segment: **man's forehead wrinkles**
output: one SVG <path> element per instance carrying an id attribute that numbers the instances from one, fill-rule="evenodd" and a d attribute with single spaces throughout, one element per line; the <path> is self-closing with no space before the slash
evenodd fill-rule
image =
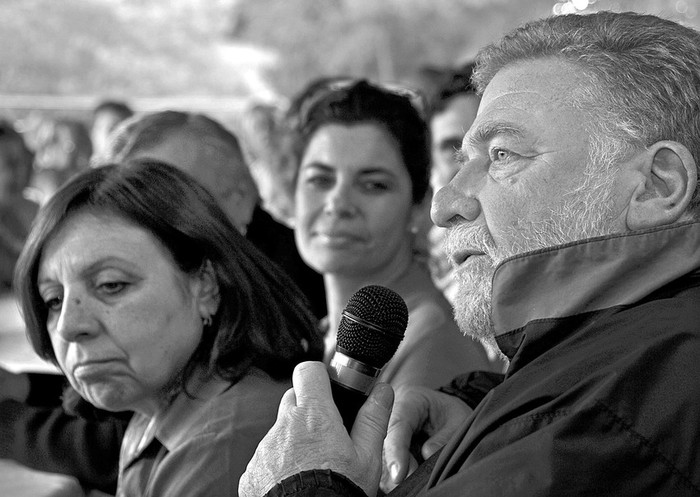
<path id="1" fill-rule="evenodd" d="M 526 133 L 524 129 L 519 125 L 510 121 L 500 120 L 490 120 L 481 122 L 475 122 L 468 132 L 465 136 L 464 142 L 471 145 L 476 145 L 487 142 L 497 136 L 502 135 L 506 135 L 520 139 L 524 137 Z"/>

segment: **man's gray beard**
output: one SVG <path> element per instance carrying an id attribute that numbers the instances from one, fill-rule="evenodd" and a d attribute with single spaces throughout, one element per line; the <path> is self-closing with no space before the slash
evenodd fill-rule
<path id="1" fill-rule="evenodd" d="M 472 226 L 461 224 L 448 229 L 445 241 L 445 253 L 452 254 L 457 250 L 467 247 L 482 251 L 486 255 L 472 256 L 465 267 L 455 269 L 453 277 L 459 286 L 453 302 L 455 317 L 462 333 L 481 341 L 485 346 L 496 351 L 494 330 L 491 313 L 491 282 L 495 266 L 495 247 L 492 239 L 485 227 L 480 225 Z"/>
<path id="2" fill-rule="evenodd" d="M 493 321 L 491 296 L 493 275 L 496 267 L 505 259 L 521 253 L 611 233 L 613 229 L 613 175 L 608 168 L 601 168 L 594 174 L 589 174 L 585 182 L 575 191 L 570 193 L 560 208 L 545 222 L 531 223 L 521 222 L 517 230 L 513 228 L 508 238 L 513 243 L 507 247 L 497 247 L 485 226 L 463 223 L 449 228 L 445 239 L 445 253 L 449 255 L 466 247 L 481 251 L 486 255 L 472 256 L 465 267 L 455 269 L 454 275 L 459 287 L 453 303 L 455 318 L 462 332 L 480 341 L 488 348 L 499 354 Z"/>

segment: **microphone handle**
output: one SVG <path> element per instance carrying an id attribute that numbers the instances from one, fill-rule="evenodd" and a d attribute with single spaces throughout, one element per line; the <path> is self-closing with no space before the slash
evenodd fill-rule
<path id="1" fill-rule="evenodd" d="M 347 387 L 331 379 L 331 390 L 334 401 L 341 415 L 344 424 L 349 434 L 359 410 L 366 400 L 368 396 L 359 391 Z"/>

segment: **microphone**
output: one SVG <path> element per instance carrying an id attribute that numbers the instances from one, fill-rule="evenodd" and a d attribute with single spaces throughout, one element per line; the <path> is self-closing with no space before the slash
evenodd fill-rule
<path id="1" fill-rule="evenodd" d="M 385 287 L 377 285 L 369 285 L 358 290 L 349 300 L 342 314 L 337 334 L 336 350 L 329 364 L 329 373 L 333 398 L 342 418 L 345 426 L 349 433 L 360 408 L 364 403 L 388 360 L 394 355 L 404 335 L 408 321 L 408 309 L 403 299 L 395 292 Z"/>

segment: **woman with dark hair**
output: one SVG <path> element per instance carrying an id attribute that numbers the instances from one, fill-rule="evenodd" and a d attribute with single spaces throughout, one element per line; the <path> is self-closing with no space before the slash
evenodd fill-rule
<path id="1" fill-rule="evenodd" d="M 408 328 L 397 352 L 384 369 L 381 379 L 395 387 L 402 384 L 415 384 L 436 387 L 443 385 L 466 369 L 477 370 L 492 369 L 482 345 L 475 341 L 465 341 L 459 333 L 449 304 L 432 282 L 425 260 L 416 251 L 416 236 L 421 230 L 426 214 L 425 200 L 429 200 L 430 146 L 429 133 L 419 105 L 419 95 L 404 89 L 381 86 L 361 80 L 329 78 L 314 82 L 293 101 L 288 117 L 298 164 L 295 193 L 295 235 L 299 251 L 308 264 L 323 275 L 326 288 L 328 314 L 324 356 L 328 361 L 335 350 L 337 329 L 343 308 L 354 292 L 369 283 L 390 287 L 404 298 L 409 310 Z"/>
<path id="2" fill-rule="evenodd" d="M 17 293 L 32 345 L 40 356 L 58 366 L 81 397 L 100 409 L 111 411 L 134 411 L 121 446 L 118 495 L 236 495 L 239 478 L 260 439 L 274 422 L 279 401 L 289 387 L 292 368 L 301 361 L 321 358 L 321 338 L 313 331 L 315 321 L 295 285 L 237 231 L 209 193 L 187 174 L 167 164 L 147 161 L 108 165 L 80 174 L 57 191 L 40 212 L 15 269 Z"/>

